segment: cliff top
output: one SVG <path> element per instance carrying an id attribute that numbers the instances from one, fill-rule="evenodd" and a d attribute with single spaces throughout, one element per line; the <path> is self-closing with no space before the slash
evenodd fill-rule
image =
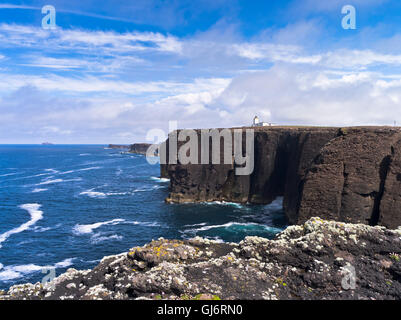
<path id="1" fill-rule="evenodd" d="M 325 131 L 336 131 L 341 130 L 345 132 L 397 132 L 401 132 L 401 127 L 387 126 L 339 126 L 337 127 L 321 126 L 283 125 L 276 125 L 274 126 L 265 126 L 261 127 L 245 126 L 239 127 L 221 128 L 208 128 L 209 130 L 214 129 L 222 130 L 225 129 L 253 129 L 257 132 L 264 131 L 268 132 L 271 131 L 293 131 L 297 132 L 302 131 L 314 131 L 318 132 Z M 208 130 L 204 128 L 205 129 L 192 129 L 196 131 L 204 130 Z M 186 130 L 185 128 L 182 128 L 177 131 Z"/>

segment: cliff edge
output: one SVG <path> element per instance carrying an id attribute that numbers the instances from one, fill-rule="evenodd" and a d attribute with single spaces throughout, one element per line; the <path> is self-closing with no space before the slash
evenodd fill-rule
<path id="1" fill-rule="evenodd" d="M 400 128 L 384 127 L 361 127 L 339 128 L 309 127 L 260 127 L 254 128 L 254 169 L 251 175 L 245 176 L 234 175 L 237 164 L 194 164 L 168 163 L 161 166 L 162 176 L 170 179 L 170 193 L 167 202 L 227 201 L 245 203 L 269 204 L 278 196 L 284 196 L 284 210 L 289 222 L 293 224 L 302 223 L 314 216 L 352 223 L 379 224 L 393 229 L 401 225 L 401 160 L 401 132 Z M 169 158 L 169 138 L 166 143 L 167 161 Z"/>

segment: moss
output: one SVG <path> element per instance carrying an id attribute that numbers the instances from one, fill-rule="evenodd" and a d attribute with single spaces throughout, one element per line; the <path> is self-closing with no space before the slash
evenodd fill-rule
<path id="1" fill-rule="evenodd" d="M 396 261 L 396 262 L 400 261 L 400 255 L 396 253 L 390 253 L 389 256 L 391 259 Z"/>
<path id="2" fill-rule="evenodd" d="M 288 286 L 287 285 L 286 282 L 283 282 L 285 281 L 281 278 L 277 278 L 276 281 L 276 282 L 284 287 Z"/>
<path id="3" fill-rule="evenodd" d="M 216 295 L 204 294 L 199 294 L 195 296 L 192 300 L 201 300 L 201 299 L 202 297 L 203 299 L 202 300 L 205 300 L 204 298 L 206 297 L 207 296 L 211 297 L 210 298 L 206 300 L 213 300 L 215 301 L 220 300 L 222 299 L 220 297 Z"/>

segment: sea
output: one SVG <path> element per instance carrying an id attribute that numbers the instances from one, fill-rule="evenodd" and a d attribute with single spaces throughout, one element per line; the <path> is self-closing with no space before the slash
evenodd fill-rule
<path id="1" fill-rule="evenodd" d="M 246 205 L 224 202 L 189 204 L 168 204 L 163 201 L 168 196 L 169 180 L 160 178 L 160 166 L 149 164 L 143 155 L 132 154 L 100 145 L 0 145 L 0 289 L 5 290 L 16 284 L 41 281 L 53 269 L 56 276 L 64 272 L 69 268 L 88 269 L 97 265 L 103 257 L 124 252 L 135 246 L 140 246 L 160 237 L 168 239 L 185 239 L 199 236 L 220 241 L 238 242 L 251 235 L 272 238 L 287 226 L 282 207 L 282 198 L 278 198 L 269 205 Z"/>

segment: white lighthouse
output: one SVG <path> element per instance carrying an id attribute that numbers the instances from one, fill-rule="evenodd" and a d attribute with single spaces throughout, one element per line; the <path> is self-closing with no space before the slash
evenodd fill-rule
<path id="1" fill-rule="evenodd" d="M 255 116 L 253 120 L 253 126 L 259 126 L 259 120 L 258 116 Z"/>
<path id="2" fill-rule="evenodd" d="M 271 123 L 261 122 L 258 116 L 255 116 L 253 120 L 253 122 L 252 126 L 255 127 L 270 126 L 274 125 Z"/>

